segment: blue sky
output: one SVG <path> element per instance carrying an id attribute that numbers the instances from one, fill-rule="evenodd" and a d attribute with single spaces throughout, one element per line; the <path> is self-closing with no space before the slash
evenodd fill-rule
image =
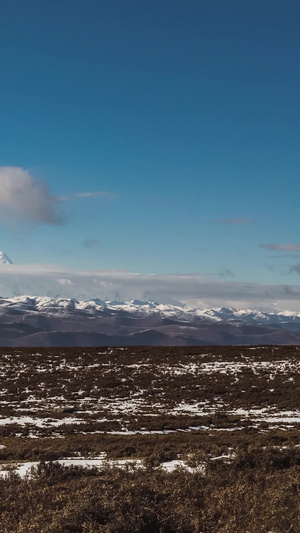
<path id="1" fill-rule="evenodd" d="M 26 170 L 38 189 L 45 182 L 48 186 L 47 198 L 55 200 L 51 208 L 62 218 L 44 219 L 39 215 L 32 220 L 29 212 L 4 191 L 0 197 L 0 247 L 17 263 L 52 263 L 78 268 L 129 270 L 144 273 L 194 273 L 231 281 L 299 285 L 300 241 L 299 233 L 300 107 L 300 5 L 298 1 L 235 1 L 164 0 L 147 2 L 124 0 L 105 1 L 99 0 L 2 0 L 0 8 L 0 56 L 1 64 L 0 103 L 0 166 Z M 6 174 L 0 172 L 0 182 L 4 183 Z M 79 195 L 99 192 L 107 194 Z"/>

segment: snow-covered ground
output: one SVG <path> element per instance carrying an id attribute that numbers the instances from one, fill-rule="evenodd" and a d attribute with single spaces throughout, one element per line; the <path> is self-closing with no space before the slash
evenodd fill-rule
<path id="1" fill-rule="evenodd" d="M 84 433 L 86 427 L 88 432 L 123 434 L 161 432 L 199 428 L 212 430 L 237 428 L 264 423 L 285 427 L 300 425 L 300 412 L 297 392 L 300 387 L 300 358 L 297 346 L 289 351 L 283 347 L 253 350 L 253 347 L 243 347 L 228 357 L 226 350 L 219 353 L 217 348 L 184 349 L 181 355 L 166 348 L 153 361 L 151 349 L 121 348 L 68 351 L 61 349 L 42 352 L 11 351 L 4 349 L 0 355 L 0 432 L 6 428 L 14 434 L 24 434 L 24 428 L 29 436 L 56 435 L 68 431 Z"/>
<path id="2" fill-rule="evenodd" d="M 121 468 L 145 468 L 142 461 L 139 459 L 127 459 L 107 460 L 104 453 L 101 457 L 96 457 L 92 459 L 80 458 L 68 458 L 59 460 L 55 462 L 65 467 L 69 467 L 71 466 L 85 468 L 91 468 L 95 467 L 100 470 L 107 466 Z M 26 461 L 28 462 L 8 463 L 0 464 L 0 477 L 5 478 L 12 472 L 16 473 L 22 478 L 24 478 L 31 475 L 34 470 L 38 468 L 40 463 L 33 461 Z M 186 462 L 180 459 L 169 461 L 165 461 L 160 463 L 159 467 L 168 472 L 172 472 L 178 468 L 182 468 L 191 473 L 204 471 L 204 467 L 201 465 L 194 467 L 189 466 Z"/>

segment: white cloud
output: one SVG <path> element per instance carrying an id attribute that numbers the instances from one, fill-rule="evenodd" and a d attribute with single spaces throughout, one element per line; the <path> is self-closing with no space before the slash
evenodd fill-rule
<path id="1" fill-rule="evenodd" d="M 59 201 L 56 197 L 50 194 L 49 188 L 47 182 L 36 179 L 26 170 L 19 167 L 0 167 L 0 215 L 2 219 L 22 220 L 25 219 L 47 224 L 57 224 L 61 223 L 61 219 L 57 212 Z"/>
<path id="2" fill-rule="evenodd" d="M 60 280 L 58 277 L 57 281 L 59 284 L 64 285 L 72 285 L 72 281 L 69 279 L 61 278 Z"/>

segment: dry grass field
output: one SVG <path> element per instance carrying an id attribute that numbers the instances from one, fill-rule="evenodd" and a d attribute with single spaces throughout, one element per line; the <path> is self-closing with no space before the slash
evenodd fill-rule
<path id="1" fill-rule="evenodd" d="M 300 348 L 296 346 L 261 347 L 139 347 L 76 349 L 0 349 L 0 483 L 1 487 L 0 532 L 128 532 L 278 533 L 300 532 Z"/>

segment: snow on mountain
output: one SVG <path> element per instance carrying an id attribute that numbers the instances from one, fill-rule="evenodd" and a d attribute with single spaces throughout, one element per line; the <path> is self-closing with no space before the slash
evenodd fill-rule
<path id="1" fill-rule="evenodd" d="M 13 264 L 13 263 L 9 257 L 2 251 L 0 251 L 0 264 Z"/>
<path id="2" fill-rule="evenodd" d="M 267 324 L 280 325 L 295 323 L 300 323 L 300 313 L 295 313 L 287 311 L 277 312 L 270 312 L 258 310 L 240 310 L 225 307 L 206 309 L 193 308 L 182 305 L 182 306 L 135 300 L 127 302 L 107 301 L 96 299 L 81 301 L 71 298 L 36 297 L 23 295 L 9 298 L 0 298 L 0 313 L 5 314 L 8 309 L 25 312 L 38 312 L 48 315 L 71 315 L 83 313 L 96 316 L 105 312 L 109 314 L 128 314 L 134 317 L 149 317 L 152 315 L 158 315 L 162 318 L 188 322 L 193 321 L 204 321 L 209 323 L 226 322 L 249 324 Z"/>
<path id="3" fill-rule="evenodd" d="M 286 311 L 274 312 L 259 310 L 240 310 L 224 307 L 205 309 L 194 308 L 183 305 L 160 304 L 154 301 L 131 300 L 126 302 L 114 301 L 103 301 L 99 299 L 79 300 L 74 298 L 25 296 L 0 297 L 0 346 L 84 346 L 165 345 L 178 346 L 201 345 L 285 344 L 300 344 L 300 314 Z"/>

